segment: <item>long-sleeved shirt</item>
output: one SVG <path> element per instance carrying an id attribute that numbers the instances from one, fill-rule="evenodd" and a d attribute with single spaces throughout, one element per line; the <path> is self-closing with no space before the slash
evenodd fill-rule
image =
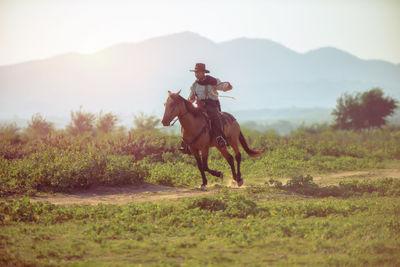
<path id="1" fill-rule="evenodd" d="M 194 99 L 195 95 L 199 100 L 204 100 L 209 99 L 214 100 L 218 100 L 218 92 L 216 91 L 227 91 L 230 85 L 228 82 L 222 82 L 218 79 L 207 75 L 201 80 L 200 81 L 196 80 L 192 85 L 190 89 L 190 92 L 189 99 Z"/>

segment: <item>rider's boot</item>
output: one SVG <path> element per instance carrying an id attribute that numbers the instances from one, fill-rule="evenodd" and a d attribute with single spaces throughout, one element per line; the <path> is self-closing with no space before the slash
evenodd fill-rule
<path id="1" fill-rule="evenodd" d="M 182 140 L 180 148 L 177 149 L 181 152 L 181 153 L 190 155 L 191 153 L 187 144 Z"/>
<path id="2" fill-rule="evenodd" d="M 213 131 L 216 137 L 216 142 L 217 146 L 221 148 L 227 146 L 228 144 L 226 140 L 226 138 L 223 131 L 222 124 L 220 118 L 215 118 L 213 122 L 212 121 Z"/>

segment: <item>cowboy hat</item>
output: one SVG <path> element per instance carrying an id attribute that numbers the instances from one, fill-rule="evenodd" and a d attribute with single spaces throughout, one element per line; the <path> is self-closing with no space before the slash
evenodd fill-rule
<path id="1" fill-rule="evenodd" d="M 204 63 L 196 63 L 195 68 L 194 70 L 189 70 L 192 72 L 202 72 L 209 73 L 210 71 L 206 69 L 206 67 Z"/>

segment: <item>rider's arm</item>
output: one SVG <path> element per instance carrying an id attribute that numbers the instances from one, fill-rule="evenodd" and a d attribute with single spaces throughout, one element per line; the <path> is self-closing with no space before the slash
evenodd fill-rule
<path id="1" fill-rule="evenodd" d="M 190 94 L 188 98 L 188 102 L 189 100 L 192 104 L 195 100 L 195 84 L 194 82 L 190 89 Z"/>
<path id="2" fill-rule="evenodd" d="M 224 91 L 228 91 L 232 89 L 232 85 L 228 82 L 219 82 L 216 87 L 216 90 L 222 91 L 226 92 Z"/>

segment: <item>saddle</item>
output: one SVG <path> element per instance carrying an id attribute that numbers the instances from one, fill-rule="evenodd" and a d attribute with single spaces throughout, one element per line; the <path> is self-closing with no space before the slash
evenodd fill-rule
<path id="1" fill-rule="evenodd" d="M 212 126 L 211 119 L 208 114 L 205 110 L 200 110 L 202 114 L 205 118 L 207 123 L 207 128 L 210 130 L 212 130 Z"/>
<path id="2" fill-rule="evenodd" d="M 221 112 L 220 110 L 219 114 L 221 121 L 223 131 L 224 130 L 225 126 L 230 123 L 237 120 L 231 115 L 232 114 L 225 112 Z M 212 123 L 210 118 L 208 114 L 205 110 L 201 110 L 202 113 L 205 118 L 206 118 L 207 124 L 208 129 L 212 130 Z"/>
<path id="3" fill-rule="evenodd" d="M 224 112 L 221 111 L 221 108 L 219 100 L 215 100 L 217 101 L 211 101 L 211 105 L 215 105 L 219 111 L 218 114 L 221 121 L 221 126 L 223 132 L 225 130 L 224 129 L 227 124 L 232 122 L 236 120 L 231 114 Z M 197 109 L 201 112 L 206 119 L 207 122 L 207 126 L 210 131 L 210 137 L 211 139 L 214 134 L 212 127 L 212 122 L 210 117 L 207 112 L 206 108 L 206 104 L 210 104 L 210 102 L 206 102 L 209 100 L 201 100 L 197 99 L 196 101 L 197 105 Z"/>
<path id="4" fill-rule="evenodd" d="M 193 143 L 208 129 L 210 132 L 210 143 L 215 134 L 214 130 L 213 132 L 212 122 L 210 116 L 209 116 L 205 107 L 205 102 L 201 101 L 202 100 L 197 100 L 197 108 L 204 117 L 206 120 L 206 125 L 203 129 L 198 136 L 197 135 L 193 141 L 192 139 L 192 143 Z M 231 114 L 225 112 L 221 112 L 219 101 L 216 102 L 219 112 L 219 118 L 220 116 L 222 130 L 224 129 L 226 125 L 236 120 Z M 181 146 L 179 149 L 182 153 L 187 154 L 191 154 L 189 149 L 188 146 L 192 144 L 187 144 L 182 140 Z"/>
<path id="5" fill-rule="evenodd" d="M 222 124 L 222 128 L 223 128 L 228 124 L 233 122 L 237 120 L 230 114 L 226 112 L 220 112 L 220 116 Z M 210 130 L 210 141 L 211 141 L 214 135 L 212 128 L 211 120 L 208 115 L 204 108 L 200 110 L 207 122 L 206 129 Z M 191 154 L 188 144 L 187 144 L 182 140 L 180 148 L 178 148 L 179 151 L 185 154 Z"/>

